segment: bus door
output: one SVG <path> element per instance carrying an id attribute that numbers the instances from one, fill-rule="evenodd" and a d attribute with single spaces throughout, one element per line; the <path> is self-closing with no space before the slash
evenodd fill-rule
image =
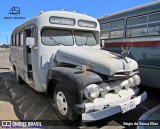
<path id="1" fill-rule="evenodd" d="M 32 27 L 28 28 L 24 30 L 25 36 L 25 41 L 24 39 L 25 43 L 25 52 L 26 58 L 25 56 L 26 60 L 26 66 L 27 66 L 26 70 L 28 79 L 27 79 L 29 84 L 30 82 L 32 86 L 33 82 L 33 75 L 32 66 L 31 51 L 31 47 L 27 46 L 26 43 L 26 38 L 29 37 L 33 37 L 32 32 L 32 28 L 30 28 Z"/>

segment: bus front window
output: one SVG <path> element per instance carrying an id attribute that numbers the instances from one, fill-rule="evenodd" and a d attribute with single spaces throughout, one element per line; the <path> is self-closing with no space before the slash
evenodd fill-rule
<path id="1" fill-rule="evenodd" d="M 75 36 L 76 42 L 78 46 L 88 45 L 89 46 L 96 46 L 96 40 L 94 34 L 91 32 L 87 32 L 75 31 Z"/>
<path id="2" fill-rule="evenodd" d="M 73 39 L 72 32 L 67 30 L 60 30 L 48 29 L 44 29 L 42 32 L 42 43 L 45 45 L 52 46 L 61 45 L 68 46 L 72 46 L 74 44 Z"/>

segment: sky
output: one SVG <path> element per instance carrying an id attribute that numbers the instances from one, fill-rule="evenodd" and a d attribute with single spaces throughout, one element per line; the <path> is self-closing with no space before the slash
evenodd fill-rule
<path id="1" fill-rule="evenodd" d="M 93 17 L 98 18 L 105 15 L 115 13 L 124 10 L 128 9 L 145 4 L 156 1 L 157 0 L 1 0 L 0 5 L 0 44 L 7 43 L 7 39 L 8 39 L 8 43 L 10 43 L 10 36 L 15 27 L 16 27 L 24 22 L 37 15 L 42 11 L 45 12 L 45 11 L 56 10 L 64 9 L 64 11 L 75 11 L 78 13 L 85 13 Z M 14 15 L 10 14 L 9 13 L 9 12 L 12 7 L 19 7 L 20 9 L 20 14 L 16 15 L 20 17 L 25 17 L 25 19 L 4 19 L 4 17 L 14 17 Z"/>

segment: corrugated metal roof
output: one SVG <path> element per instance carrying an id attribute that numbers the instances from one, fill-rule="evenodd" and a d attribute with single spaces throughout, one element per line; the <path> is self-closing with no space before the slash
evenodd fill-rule
<path id="1" fill-rule="evenodd" d="M 147 13 L 151 13 L 155 11 L 160 11 L 160 1 L 155 1 L 157 2 L 154 2 L 140 6 L 126 10 L 116 13 L 107 15 L 99 18 L 98 17 L 98 21 L 101 23 L 111 21 L 113 20 L 114 22 L 114 20 L 123 19 L 127 17 L 131 17 L 137 15 L 141 15 Z"/>

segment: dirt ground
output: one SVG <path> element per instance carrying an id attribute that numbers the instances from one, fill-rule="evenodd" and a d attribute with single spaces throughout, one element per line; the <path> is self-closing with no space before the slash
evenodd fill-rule
<path id="1" fill-rule="evenodd" d="M 10 65 L 9 58 L 9 49 L 5 49 L 7 50 L 0 50 L 0 69 L 7 69 L 11 67 Z"/>
<path id="2" fill-rule="evenodd" d="M 140 86 L 142 90 L 146 90 L 148 93 L 148 97 L 146 101 L 141 104 L 137 106 L 137 108 L 124 114 L 117 114 L 115 115 L 102 120 L 96 121 L 97 122 L 86 123 L 85 126 L 68 126 L 61 121 L 59 119 L 54 111 L 55 111 L 52 105 L 52 101 L 46 97 L 45 97 L 44 93 L 39 93 L 35 91 L 30 87 L 26 84 L 20 85 L 17 83 L 14 74 L 13 70 L 9 70 L 10 66 L 8 59 L 9 54 L 9 50 L 5 50 L 7 51 L 1 51 L 0 54 L 0 120 L 6 120 L 4 119 L 13 120 L 17 120 L 15 119 L 24 120 L 54 120 L 60 125 L 64 125 L 62 126 L 46 127 L 44 128 L 51 129 L 55 129 L 64 128 L 62 129 L 71 128 L 87 128 L 87 129 L 91 128 L 98 129 L 98 128 L 103 129 L 122 129 L 127 128 L 132 129 L 136 129 L 136 126 L 130 126 L 132 127 L 124 126 L 118 121 L 137 121 L 145 112 L 158 105 L 160 101 L 159 102 L 158 98 L 160 91 L 155 89 L 149 88 L 142 86 Z"/>

